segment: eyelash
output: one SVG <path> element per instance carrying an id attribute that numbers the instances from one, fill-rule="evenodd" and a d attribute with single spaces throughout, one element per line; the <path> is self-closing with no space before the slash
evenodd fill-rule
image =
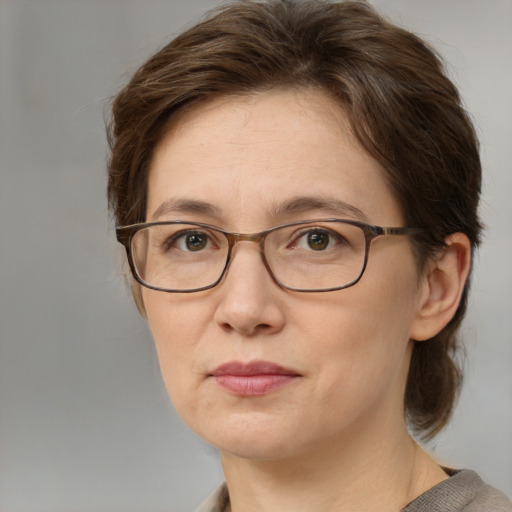
<path id="1" fill-rule="evenodd" d="M 188 237 L 196 236 L 206 238 L 206 243 L 205 247 L 212 243 L 213 237 L 209 233 L 195 230 L 196 231 L 184 231 L 178 232 L 174 234 L 170 237 L 165 240 L 163 245 L 166 252 L 174 248 L 176 248 L 185 252 L 195 252 L 186 248 L 179 248 L 178 245 L 180 242 L 186 245 Z"/>
<path id="2" fill-rule="evenodd" d="M 302 230 L 295 235 L 292 241 L 293 245 L 297 246 L 299 241 L 303 239 L 307 236 L 311 234 L 316 232 L 329 237 L 329 241 L 327 247 L 323 250 L 331 248 L 335 245 L 342 243 L 347 243 L 346 239 L 338 233 L 329 229 L 321 227 L 309 227 Z"/>

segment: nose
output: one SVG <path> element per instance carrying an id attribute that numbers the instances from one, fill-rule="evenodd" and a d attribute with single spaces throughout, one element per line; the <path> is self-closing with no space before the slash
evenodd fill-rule
<path id="1" fill-rule="evenodd" d="M 237 332 L 245 336 L 266 335 L 278 333 L 284 327 L 285 317 L 283 306 L 283 291 L 274 281 L 268 272 L 263 262 L 258 246 L 249 242 L 238 242 L 233 251 L 231 262 L 223 281 L 218 287 L 220 298 L 214 317 L 217 324 L 224 330 Z"/>

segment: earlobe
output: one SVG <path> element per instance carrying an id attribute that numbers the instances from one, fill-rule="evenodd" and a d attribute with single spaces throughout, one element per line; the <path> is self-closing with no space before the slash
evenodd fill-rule
<path id="1" fill-rule="evenodd" d="M 431 261 L 422 279 L 422 289 L 419 300 L 417 313 L 411 328 L 410 338 L 417 341 L 428 340 L 437 334 L 446 326 L 456 313 L 469 273 L 471 265 L 471 245 L 467 235 L 460 233 L 455 233 L 446 238 L 444 247 Z"/>

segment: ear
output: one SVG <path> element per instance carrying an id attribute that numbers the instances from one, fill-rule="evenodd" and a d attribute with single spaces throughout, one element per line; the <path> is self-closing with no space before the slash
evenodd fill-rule
<path id="1" fill-rule="evenodd" d="M 449 322 L 453 317 L 458 308 L 471 265 L 471 245 L 467 235 L 460 233 L 454 233 L 445 239 L 445 246 L 431 261 L 421 279 L 421 291 L 416 315 L 411 327 L 410 338 L 419 341 L 428 340 L 440 332 Z"/>

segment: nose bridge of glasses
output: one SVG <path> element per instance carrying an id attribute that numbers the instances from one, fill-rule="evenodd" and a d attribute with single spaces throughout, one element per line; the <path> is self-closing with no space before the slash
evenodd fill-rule
<path id="1" fill-rule="evenodd" d="M 227 267 L 231 266 L 235 253 L 235 246 L 241 242 L 245 242 L 254 243 L 258 244 L 258 250 L 260 254 L 264 266 L 268 269 L 268 264 L 264 252 L 264 240 L 267 232 L 260 232 L 258 233 L 225 233 L 228 240 L 229 251 L 228 254 L 228 263 Z"/>
<path id="2" fill-rule="evenodd" d="M 262 249 L 263 245 L 263 241 L 266 233 L 264 232 L 262 233 L 248 233 L 250 234 L 242 233 L 225 233 L 226 237 L 227 237 L 230 250 L 232 250 L 234 246 L 240 242 L 250 242 L 257 243 Z"/>

